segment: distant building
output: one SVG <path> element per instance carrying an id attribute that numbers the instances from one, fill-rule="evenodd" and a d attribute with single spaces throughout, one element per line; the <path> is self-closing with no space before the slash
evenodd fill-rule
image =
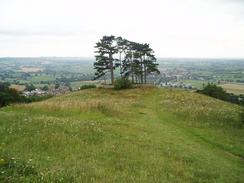
<path id="1" fill-rule="evenodd" d="M 23 95 L 27 97 L 30 96 L 43 96 L 47 94 L 47 92 L 40 89 L 34 89 L 36 90 L 29 91 L 25 91 L 24 90 Z"/>
<path id="2" fill-rule="evenodd" d="M 169 87 L 180 88 L 189 89 L 193 89 L 193 86 L 191 84 L 180 82 L 162 82 L 157 86 L 162 87 Z"/>
<path id="3" fill-rule="evenodd" d="M 65 94 L 70 92 L 70 91 L 69 87 L 65 86 L 61 86 L 57 88 L 52 87 L 54 88 L 50 88 L 48 92 L 50 93 L 48 94 L 55 95 L 60 95 Z"/>

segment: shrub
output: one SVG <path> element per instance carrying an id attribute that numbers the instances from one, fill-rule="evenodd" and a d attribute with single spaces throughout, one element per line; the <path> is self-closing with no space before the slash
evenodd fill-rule
<path id="1" fill-rule="evenodd" d="M 223 88 L 218 86 L 214 84 L 209 84 L 205 86 L 204 87 L 202 90 L 199 90 L 196 92 L 201 93 L 215 98 L 226 101 L 240 105 L 244 105 L 244 99 L 243 95 L 236 95 L 232 93 L 227 93 Z"/>
<path id="2" fill-rule="evenodd" d="M 1 83 L 0 81 L 0 107 L 2 107 L 8 105 L 12 103 L 18 102 L 22 102 L 23 98 L 17 90 L 10 88 L 9 89 L 10 84 L 8 83 Z"/>
<path id="3" fill-rule="evenodd" d="M 216 98 L 222 100 L 229 101 L 230 99 L 230 97 L 228 93 L 221 87 L 217 86 L 214 84 L 209 84 L 205 86 L 204 87 L 203 89 L 198 91 L 200 93 Z"/>
<path id="4" fill-rule="evenodd" d="M 92 88 L 96 88 L 96 85 L 90 84 L 92 85 L 83 85 L 80 87 L 80 91 L 81 90 Z"/>
<path id="5" fill-rule="evenodd" d="M 26 84 L 25 87 L 26 92 L 27 91 L 31 91 L 36 89 L 36 87 L 32 84 Z"/>
<path id="6" fill-rule="evenodd" d="M 25 97 L 23 96 L 22 102 L 27 103 L 36 102 L 48 99 L 54 96 L 52 95 L 46 95 L 44 96 L 33 96 Z"/>
<path id="7" fill-rule="evenodd" d="M 42 86 L 42 90 L 47 91 L 49 90 L 49 88 L 46 84 L 43 88 Z"/>
<path id="8" fill-rule="evenodd" d="M 115 81 L 114 88 L 117 90 L 123 89 L 127 89 L 132 87 L 132 84 L 129 79 L 125 78 L 121 78 L 123 79 L 118 79 Z"/>
<path id="9" fill-rule="evenodd" d="M 2 107 L 7 105 L 13 101 L 13 100 L 12 96 L 8 93 L 2 92 L 0 92 L 0 107 Z"/>

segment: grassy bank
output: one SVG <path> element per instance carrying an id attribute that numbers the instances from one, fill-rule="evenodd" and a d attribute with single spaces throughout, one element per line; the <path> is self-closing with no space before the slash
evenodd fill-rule
<path id="1" fill-rule="evenodd" d="M 89 89 L 49 99 L 45 101 L 23 105 L 18 105 L 6 107 L 0 110 L 0 148 L 1 162 L 0 181 L 21 182 L 126 182 L 241 182 L 244 178 L 244 131 L 240 124 L 239 115 L 241 108 L 235 105 L 194 93 L 178 90 L 147 88 L 116 91 L 110 89 Z"/>

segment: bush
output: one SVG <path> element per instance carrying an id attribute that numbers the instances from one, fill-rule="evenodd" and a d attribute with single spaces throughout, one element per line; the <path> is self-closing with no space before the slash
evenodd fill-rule
<path id="1" fill-rule="evenodd" d="M 202 90 L 199 90 L 196 92 L 201 93 L 215 98 L 226 101 L 240 105 L 243 105 L 244 107 L 244 96 L 242 95 L 236 95 L 232 93 L 227 93 L 223 88 L 218 86 L 214 84 L 209 84 L 205 86 L 204 87 Z"/>
<path id="2" fill-rule="evenodd" d="M 16 90 L 8 87 L 11 86 L 7 83 L 1 83 L 0 81 L 0 107 L 3 107 L 10 104 L 15 103 L 27 103 L 41 101 L 49 98 L 53 96 L 52 95 L 38 96 L 34 96 L 26 97 L 22 95 Z"/>
<path id="3" fill-rule="evenodd" d="M 27 103 L 36 102 L 48 99 L 54 96 L 52 95 L 46 95 L 44 96 L 33 96 L 25 97 L 23 96 L 22 102 Z"/>
<path id="4" fill-rule="evenodd" d="M 83 85 L 80 87 L 80 91 L 81 90 L 92 88 L 96 88 L 96 85 Z"/>
<path id="5" fill-rule="evenodd" d="M 129 79 L 125 78 L 121 78 L 123 79 L 118 79 L 115 81 L 114 88 L 117 90 L 123 89 L 127 89 L 132 88 L 132 84 Z"/>
<path id="6" fill-rule="evenodd" d="M 203 88 L 204 89 L 198 91 L 198 92 L 215 98 L 226 101 L 230 101 L 230 95 L 221 87 L 217 86 L 214 84 L 209 84 L 207 85 Z"/>
<path id="7" fill-rule="evenodd" d="M 10 88 L 9 89 L 10 84 L 8 83 L 4 83 L 0 82 L 0 107 L 2 107 L 8 105 L 12 103 L 18 102 L 22 102 L 23 98 L 17 90 Z"/>
<path id="8" fill-rule="evenodd" d="M 42 86 L 42 90 L 47 91 L 49 90 L 49 88 L 46 84 L 43 88 Z"/>
<path id="9" fill-rule="evenodd" d="M 26 84 L 25 87 L 26 92 L 27 91 L 31 91 L 36 89 L 36 87 L 32 84 Z"/>
<path id="10" fill-rule="evenodd" d="M 0 107 L 6 106 L 6 105 L 10 104 L 13 100 L 12 96 L 8 93 L 2 92 L 0 92 Z"/>

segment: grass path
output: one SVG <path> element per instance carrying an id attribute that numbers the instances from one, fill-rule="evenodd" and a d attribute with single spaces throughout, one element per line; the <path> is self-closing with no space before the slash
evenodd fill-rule
<path id="1" fill-rule="evenodd" d="M 241 182 L 244 178 L 243 144 L 244 138 L 242 129 L 238 127 L 238 106 L 213 99 L 197 94 L 176 90 L 169 90 L 150 88 L 142 88 L 122 91 L 116 91 L 109 89 L 92 89 L 74 93 L 50 99 L 46 101 L 24 105 L 11 106 L 0 110 L 0 144 L 0 156 L 1 160 L 0 165 L 0 181 L 14 182 L 151 182 Z M 229 116 L 223 116 L 226 112 Z"/>

